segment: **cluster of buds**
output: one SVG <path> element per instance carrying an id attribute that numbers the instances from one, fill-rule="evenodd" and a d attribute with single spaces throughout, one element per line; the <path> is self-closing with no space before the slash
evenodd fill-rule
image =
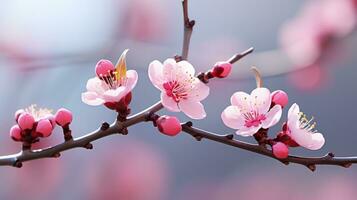
<path id="1" fill-rule="evenodd" d="M 23 149 L 25 150 L 31 148 L 31 144 L 39 141 L 39 138 L 44 137 L 49 137 L 52 133 L 57 123 L 61 127 L 69 129 L 69 125 L 72 121 L 72 114 L 69 110 L 62 108 L 57 111 L 55 115 L 52 114 L 52 110 L 41 108 L 37 109 L 36 105 L 31 105 L 30 107 L 16 111 L 15 116 L 15 120 L 17 124 L 13 126 L 10 130 L 10 136 L 14 141 L 23 142 Z"/>

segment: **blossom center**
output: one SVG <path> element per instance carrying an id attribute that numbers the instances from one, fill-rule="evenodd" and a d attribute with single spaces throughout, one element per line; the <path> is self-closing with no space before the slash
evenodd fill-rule
<path id="1" fill-rule="evenodd" d="M 33 104 L 31 105 L 27 108 L 24 109 L 24 111 L 32 115 L 35 119 L 36 120 L 37 120 L 41 119 L 50 115 L 52 115 L 53 110 L 45 108 L 38 108 L 36 104 Z"/>
<path id="2" fill-rule="evenodd" d="M 266 119 L 266 116 L 263 114 L 261 114 L 256 111 L 250 111 L 252 112 L 248 112 L 244 114 L 243 115 L 244 119 L 245 117 L 245 126 L 249 128 L 255 126 L 253 127 L 258 127 L 262 122 L 262 121 Z"/>
<path id="3" fill-rule="evenodd" d="M 171 97 L 174 101 L 178 103 L 181 99 L 186 99 L 188 95 L 188 92 L 185 85 L 180 83 L 177 81 L 168 81 L 170 82 L 165 82 L 163 85 L 163 87 L 165 90 L 167 96 Z"/>
<path id="4" fill-rule="evenodd" d="M 300 129 L 304 129 L 308 131 L 309 132 L 317 132 L 317 130 L 315 130 L 316 124 L 316 122 L 314 122 L 314 117 L 311 117 L 311 119 L 308 119 L 306 115 L 302 112 L 300 112 L 299 115 L 299 127 Z"/>
<path id="5" fill-rule="evenodd" d="M 123 77 L 118 79 L 116 75 L 118 73 L 115 71 L 111 71 L 106 75 L 100 74 L 99 78 L 105 83 L 109 90 L 110 89 L 115 89 L 123 85 L 125 85 L 126 81 L 126 77 Z"/>

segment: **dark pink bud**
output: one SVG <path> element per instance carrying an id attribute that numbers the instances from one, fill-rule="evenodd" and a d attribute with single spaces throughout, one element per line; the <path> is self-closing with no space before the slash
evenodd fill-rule
<path id="1" fill-rule="evenodd" d="M 10 137 L 15 141 L 21 141 L 22 139 L 21 131 L 22 133 L 22 131 L 18 125 L 15 125 L 11 127 L 10 132 Z"/>
<path id="2" fill-rule="evenodd" d="M 52 122 L 51 124 L 50 120 L 46 119 L 43 119 L 39 121 L 36 127 L 36 133 L 37 133 L 41 135 L 41 137 L 47 137 L 51 135 L 53 129 Z"/>
<path id="3" fill-rule="evenodd" d="M 14 117 L 15 117 L 15 121 L 17 122 L 20 115 L 25 112 L 23 109 L 20 109 L 16 111 Z"/>
<path id="4" fill-rule="evenodd" d="M 64 108 L 62 108 L 58 110 L 55 115 L 55 119 L 57 124 L 63 127 L 64 126 L 65 126 L 71 123 L 73 118 L 71 111 L 68 110 Z"/>
<path id="5" fill-rule="evenodd" d="M 281 107 L 285 107 L 288 103 L 288 96 L 284 91 L 280 90 L 278 90 L 274 91 L 271 95 L 272 99 L 272 103 L 276 105 L 280 105 Z"/>
<path id="6" fill-rule="evenodd" d="M 288 146 L 281 142 L 278 142 L 272 146 L 272 150 L 275 157 L 279 159 L 284 159 L 288 157 L 289 153 L 289 151 Z"/>
<path id="7" fill-rule="evenodd" d="M 115 68 L 111 61 L 102 59 L 102 60 L 99 61 L 96 65 L 95 71 L 97 76 L 99 77 L 109 75 L 111 71 L 115 70 Z"/>
<path id="8" fill-rule="evenodd" d="M 162 133 L 169 136 L 175 136 L 179 133 L 181 132 L 182 128 L 180 122 L 176 117 L 172 116 L 168 116 L 164 115 L 164 116 L 159 117 L 156 122 L 159 130 Z"/>
<path id="9" fill-rule="evenodd" d="M 219 78 L 223 78 L 227 77 L 230 73 L 231 72 L 232 64 L 228 62 L 217 62 L 211 71 L 212 76 L 215 77 Z"/>
<path id="10" fill-rule="evenodd" d="M 21 114 L 20 115 L 18 118 L 18 123 L 19 127 L 23 130 L 28 130 L 32 129 L 35 122 L 35 120 L 33 116 L 30 114 L 25 112 Z"/>

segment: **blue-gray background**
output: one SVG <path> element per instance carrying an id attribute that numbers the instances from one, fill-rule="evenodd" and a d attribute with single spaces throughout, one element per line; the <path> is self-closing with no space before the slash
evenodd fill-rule
<path id="1" fill-rule="evenodd" d="M 149 0 L 141 1 L 68 1 L 61 2 L 31 1 L 2 1 L 0 9 L 0 44 L 7 44 L 0 54 L 0 89 L 1 93 L 0 116 L 2 134 L 0 136 L 0 154 L 16 153 L 19 144 L 12 145 L 13 141 L 8 136 L 8 131 L 13 124 L 13 112 L 34 103 L 40 106 L 56 109 L 64 106 L 74 112 L 74 121 L 72 127 L 74 136 L 80 136 L 95 129 L 104 121 L 113 122 L 115 114 L 103 107 L 91 107 L 81 102 L 81 94 L 85 89 L 86 80 L 93 76 L 96 61 L 103 58 L 115 61 L 123 49 L 129 48 L 128 67 L 139 72 L 139 81 L 133 92 L 134 96 L 131 106 L 134 113 L 143 109 L 159 100 L 159 91 L 153 87 L 147 76 L 147 66 L 154 59 L 163 60 L 181 51 L 182 33 L 182 15 L 180 1 Z M 0 168 L 0 199 L 7 199 L 103 199 L 248 199 L 272 199 L 279 196 L 288 199 L 311 199 L 315 198 L 334 199 L 353 199 L 356 195 L 356 168 L 344 169 L 340 167 L 319 167 L 314 174 L 302 166 L 292 164 L 287 167 L 274 160 L 255 154 L 209 141 L 198 142 L 184 133 L 174 138 L 162 136 L 149 124 L 139 124 L 130 128 L 130 135 L 108 137 L 94 143 L 94 150 L 90 151 L 81 149 L 64 152 L 60 159 L 25 163 L 22 169 Z M 297 0 L 270 0 L 266 1 L 250 0 L 234 0 L 216 1 L 191 0 L 190 5 L 190 17 L 197 21 L 192 38 L 190 56 L 193 65 L 201 70 L 208 69 L 204 59 L 216 61 L 230 57 L 233 53 L 243 51 L 245 47 L 254 46 L 257 53 L 279 48 L 279 32 L 283 23 L 294 17 L 305 1 Z M 329 72 L 328 80 L 314 89 L 302 90 L 292 85 L 287 74 L 264 78 L 264 84 L 272 90 L 283 89 L 289 94 L 290 103 L 297 102 L 307 114 L 314 116 L 318 122 L 318 129 L 325 135 L 326 144 L 321 151 L 296 150 L 292 152 L 304 155 L 321 155 L 331 150 L 337 155 L 351 156 L 357 154 L 355 126 L 357 94 L 355 89 L 357 58 L 352 56 L 356 51 L 355 47 L 344 53 L 348 55 L 336 62 L 326 62 L 323 68 Z M 220 118 L 221 111 L 228 105 L 231 94 L 239 90 L 248 92 L 254 88 L 256 82 L 249 76 L 232 80 L 215 80 L 210 83 L 211 94 L 204 102 L 208 118 L 194 122 L 195 126 L 219 133 L 233 132 L 225 127 Z M 138 19 L 138 26 L 146 26 L 151 23 L 159 30 L 150 36 L 140 34 L 140 30 L 130 29 L 125 26 L 126 17 L 134 15 L 136 9 L 129 7 L 134 3 L 145 8 L 158 15 L 151 20 L 139 21 L 153 16 L 149 15 Z M 116 44 L 108 53 L 104 52 L 91 53 L 111 44 Z M 59 129 L 50 142 L 62 142 Z M 241 66 L 238 62 L 233 69 L 239 72 Z M 138 37 L 125 34 L 138 31 Z M 188 120 L 184 115 L 178 114 L 182 121 Z M 8 54 L 8 48 L 18 53 Z M 41 56 L 50 58 L 43 62 Z M 7 48 L 12 45 L 17 47 Z"/>

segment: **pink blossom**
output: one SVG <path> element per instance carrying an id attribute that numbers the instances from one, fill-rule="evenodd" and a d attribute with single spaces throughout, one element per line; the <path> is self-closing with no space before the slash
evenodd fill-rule
<path id="1" fill-rule="evenodd" d="M 119 59 L 115 72 L 114 70 L 107 74 L 100 74 L 93 78 L 89 79 L 86 86 L 87 92 L 82 93 L 82 101 L 88 105 L 97 106 L 105 103 L 112 102 L 118 102 L 130 92 L 135 86 L 137 82 L 138 78 L 137 72 L 134 70 L 130 70 L 126 71 L 126 61 L 125 61 L 127 50 L 123 52 L 123 53 Z M 105 64 L 108 65 L 108 63 Z"/>
<path id="2" fill-rule="evenodd" d="M 317 132 L 315 129 L 316 123 L 311 123 L 313 122 L 313 118 L 309 120 L 306 117 L 300 110 L 299 106 L 295 103 L 290 108 L 288 112 L 288 120 L 287 124 L 288 128 L 287 134 L 299 145 L 311 150 L 317 150 L 321 148 L 324 144 L 325 140 L 322 134 Z"/>
<path id="3" fill-rule="evenodd" d="M 201 119 L 205 117 L 206 113 L 203 106 L 200 102 L 208 96 L 209 92 L 209 87 L 207 86 L 194 76 L 195 74 L 195 69 L 189 62 L 185 61 L 181 61 L 177 63 L 174 59 L 167 59 L 163 64 L 156 60 L 150 63 L 148 73 L 149 73 L 149 77 L 154 86 L 160 90 L 161 90 L 161 99 L 163 106 L 171 111 L 175 112 L 179 112 L 181 111 L 191 118 L 194 119 Z"/>
<path id="4" fill-rule="evenodd" d="M 227 107 L 222 113 L 221 117 L 225 125 L 229 127 L 234 129 L 238 129 L 236 133 L 243 136 L 252 136 L 259 131 L 258 130 L 262 128 L 266 129 L 273 126 L 281 119 L 282 109 L 280 105 L 275 105 L 270 110 L 271 102 L 271 95 L 270 91 L 266 88 L 257 88 L 252 91 L 250 95 L 244 92 L 237 92 L 232 95 L 231 100 L 232 105 Z"/>

